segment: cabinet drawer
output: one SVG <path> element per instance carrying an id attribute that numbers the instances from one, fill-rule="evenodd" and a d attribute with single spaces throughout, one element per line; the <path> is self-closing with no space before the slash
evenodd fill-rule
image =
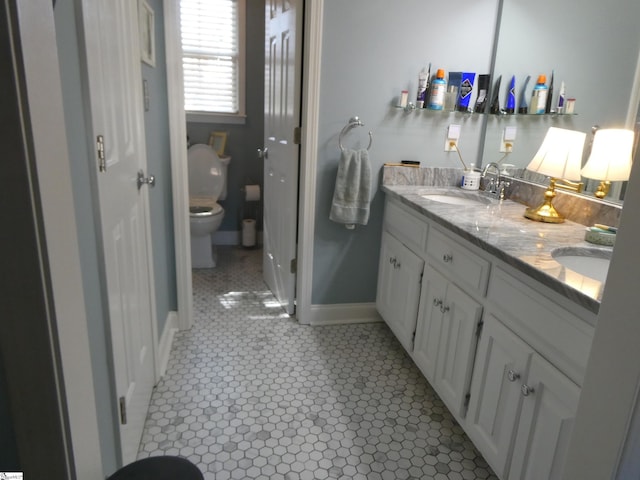
<path id="1" fill-rule="evenodd" d="M 410 211 L 409 207 L 405 207 L 401 204 L 393 201 L 387 200 L 385 208 L 384 221 L 384 228 L 391 233 L 405 245 L 418 254 L 424 253 L 426 249 L 428 226 L 424 219 L 420 217 L 418 213 L 414 213 Z"/>
<path id="2" fill-rule="evenodd" d="M 548 298 L 515 278 L 500 268 L 495 268 L 492 274 L 487 293 L 492 309 L 500 319 L 504 323 L 579 386 L 582 384 L 593 337 L 594 328 L 574 314 L 555 304 Z"/>
<path id="3" fill-rule="evenodd" d="M 487 284 L 490 267 L 490 263 L 469 250 L 442 233 L 432 228 L 427 247 L 427 252 L 432 263 L 438 266 L 442 272 L 446 272 L 455 283 L 473 289 L 477 294 L 484 295 L 486 292 Z"/>

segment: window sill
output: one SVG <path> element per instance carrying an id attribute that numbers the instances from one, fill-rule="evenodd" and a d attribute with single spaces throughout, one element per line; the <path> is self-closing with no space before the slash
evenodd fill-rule
<path id="1" fill-rule="evenodd" d="M 229 114 L 215 113 L 193 112 L 186 112 L 186 118 L 187 122 L 198 123 L 227 124 L 245 125 L 246 121 L 246 115 L 242 114 Z"/>

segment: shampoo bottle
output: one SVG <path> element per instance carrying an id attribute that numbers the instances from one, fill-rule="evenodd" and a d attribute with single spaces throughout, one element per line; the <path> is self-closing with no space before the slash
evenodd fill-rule
<path id="1" fill-rule="evenodd" d="M 443 69 L 438 69 L 437 72 L 436 77 L 431 85 L 431 90 L 429 96 L 428 108 L 434 110 L 443 110 L 447 83 L 445 79 L 445 73 Z"/>
<path id="2" fill-rule="evenodd" d="M 537 82 L 532 92 L 532 96 L 529 108 L 529 113 L 534 114 L 544 114 L 546 109 L 547 96 L 548 92 L 548 88 L 546 84 L 546 76 L 542 73 L 538 78 Z"/>

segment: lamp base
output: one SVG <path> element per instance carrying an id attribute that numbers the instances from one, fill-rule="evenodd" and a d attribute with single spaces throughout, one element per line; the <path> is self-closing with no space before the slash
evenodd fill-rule
<path id="1" fill-rule="evenodd" d="M 539 206 L 534 208 L 532 207 L 525 210 L 524 216 L 529 219 L 542 222 L 549 223 L 562 223 L 566 220 L 554 209 L 553 205 L 548 205 L 543 204 Z"/>
<path id="2" fill-rule="evenodd" d="M 526 218 L 536 221 L 548 223 L 561 223 L 565 221 L 565 219 L 555 208 L 552 203 L 552 201 L 556 194 L 554 190 L 550 187 L 544 194 L 545 199 L 543 203 L 535 208 L 531 207 L 526 209 L 524 215 Z"/>

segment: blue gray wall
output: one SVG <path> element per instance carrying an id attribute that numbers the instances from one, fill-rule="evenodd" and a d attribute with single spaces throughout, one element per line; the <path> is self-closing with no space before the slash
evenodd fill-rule
<path id="1" fill-rule="evenodd" d="M 149 4 L 154 9 L 156 58 L 155 68 L 142 62 L 142 78 L 147 81 L 149 98 L 149 110 L 144 113 L 147 156 L 147 173 L 155 176 L 156 184 L 149 192 L 153 260 L 156 294 L 156 309 L 159 335 L 162 334 L 168 313 L 177 310 L 177 296 L 174 235 L 171 176 L 171 160 L 170 156 L 167 81 L 165 52 L 163 0 L 150 0 Z"/>
<path id="2" fill-rule="evenodd" d="M 106 293 L 101 286 L 101 259 L 97 233 L 99 227 L 97 199 L 93 192 L 97 192 L 93 152 L 87 143 L 88 135 L 80 67 L 76 13 L 76 0 L 57 0 L 55 10 L 56 31 L 62 84 L 68 147 L 69 151 L 78 238 L 90 347 L 101 447 L 105 473 L 113 472 L 118 463 L 116 421 L 117 415 L 112 387 L 112 371 L 108 346 Z"/>
<path id="3" fill-rule="evenodd" d="M 433 75 L 436 69 L 489 73 L 498 0 L 483 1 L 463 0 L 450 7 L 432 0 L 398 0 L 391 6 L 384 0 L 325 0 L 324 9 L 318 155 L 312 303 L 319 304 L 373 302 L 375 297 L 384 195 L 375 188 L 369 224 L 350 231 L 328 219 L 339 155 L 338 134 L 351 117 L 358 114 L 367 127 L 355 130 L 346 141 L 348 147 L 365 143 L 367 130 L 373 131 L 373 144 L 369 153 L 377 186 L 378 173 L 385 162 L 397 162 L 403 159 L 420 160 L 423 166 L 460 167 L 456 152 L 443 152 L 447 125 L 454 123 L 462 125 L 459 145 L 466 163 L 476 163 L 481 141 L 482 117 L 463 114 L 419 111 L 407 114 L 395 107 L 402 89 L 409 89 L 411 101 L 415 99 L 418 72 L 431 61 Z"/>
<path id="4" fill-rule="evenodd" d="M 246 125 L 219 124 L 187 122 L 187 130 L 191 143 L 208 143 L 209 136 L 212 131 L 220 131 L 229 132 L 225 152 L 233 157 L 229 166 L 228 189 L 227 199 L 220 202 L 226 211 L 220 231 L 239 231 L 242 206 L 241 186 L 248 184 L 263 184 L 263 165 L 256 155 L 256 149 L 262 147 L 264 140 L 264 55 L 265 47 L 264 30 L 264 17 L 265 7 L 264 0 L 247 0 L 246 5 L 247 12 L 246 77 Z"/>

